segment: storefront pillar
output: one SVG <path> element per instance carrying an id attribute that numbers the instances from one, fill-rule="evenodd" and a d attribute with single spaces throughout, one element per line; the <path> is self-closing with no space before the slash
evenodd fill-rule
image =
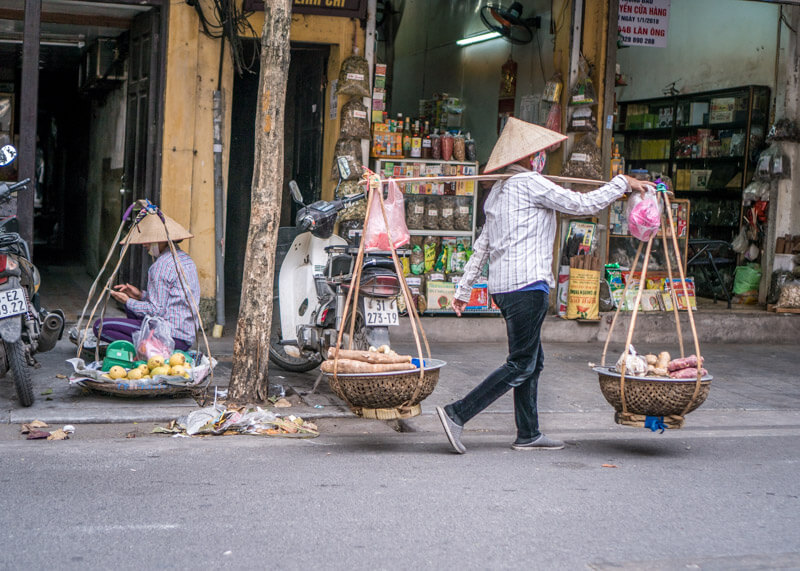
<path id="1" fill-rule="evenodd" d="M 790 162 L 791 168 L 791 178 L 778 180 L 770 201 L 769 225 L 764 246 L 764 258 L 762 282 L 760 289 L 759 303 L 765 303 L 774 266 L 776 238 L 786 234 L 795 235 L 800 234 L 800 143 L 783 141 L 782 150 Z M 784 58 L 783 83 L 779 88 L 784 92 L 783 109 L 776 109 L 776 119 L 785 118 L 793 120 L 796 124 L 800 124 L 800 43 L 797 32 L 800 28 L 800 6 L 784 7 L 784 13 L 791 28 L 783 28 L 790 34 L 786 53 Z"/>

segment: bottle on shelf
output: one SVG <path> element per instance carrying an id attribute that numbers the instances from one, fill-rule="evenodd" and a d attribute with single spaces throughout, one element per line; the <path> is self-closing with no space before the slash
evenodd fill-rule
<path id="1" fill-rule="evenodd" d="M 618 145 L 615 145 L 611 161 L 611 175 L 612 177 L 620 174 L 624 174 L 625 170 L 624 163 L 624 158 L 620 156 Z"/>
<path id="2" fill-rule="evenodd" d="M 411 127 L 410 118 L 406 117 L 403 129 L 402 146 L 402 154 L 408 159 L 411 155 Z"/>
<path id="3" fill-rule="evenodd" d="M 415 120 L 414 124 L 411 141 L 411 158 L 421 158 L 422 139 L 420 132 L 420 125 L 419 120 Z"/>
<path id="4" fill-rule="evenodd" d="M 429 121 L 426 120 L 424 123 L 424 127 L 422 137 L 422 158 L 430 159 L 432 156 L 432 141 L 430 135 L 430 126 Z"/>

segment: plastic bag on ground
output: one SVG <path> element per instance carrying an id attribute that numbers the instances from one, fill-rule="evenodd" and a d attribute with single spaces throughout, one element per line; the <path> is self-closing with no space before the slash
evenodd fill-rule
<path id="1" fill-rule="evenodd" d="M 369 251 L 379 250 L 384 251 L 390 250 L 390 246 L 388 233 L 390 232 L 394 248 L 398 248 L 408 243 L 410 238 L 405 219 L 405 210 L 403 194 L 399 189 L 395 181 L 391 180 L 388 186 L 388 196 L 384 203 L 389 228 L 388 232 L 381 209 L 379 197 L 374 197 L 370 208 L 368 223 L 364 230 L 365 249 Z M 370 192 L 382 192 L 380 190 Z"/>
<path id="2" fill-rule="evenodd" d="M 627 215 L 629 230 L 633 236 L 642 241 L 647 241 L 659 231 L 661 222 L 661 208 L 655 191 L 649 190 L 643 198 L 640 193 L 635 193 L 628 199 L 627 208 Z"/>
<path id="3" fill-rule="evenodd" d="M 138 359 L 147 360 L 156 355 L 159 355 L 165 358 L 169 358 L 174 349 L 174 341 L 171 334 L 171 327 L 167 321 L 160 317 L 150 316 L 146 316 L 143 320 L 140 330 L 132 335 L 133 342 L 136 349 L 136 355 Z"/>

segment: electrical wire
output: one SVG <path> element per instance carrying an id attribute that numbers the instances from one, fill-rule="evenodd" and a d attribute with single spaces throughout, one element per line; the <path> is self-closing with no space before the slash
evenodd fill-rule
<path id="1" fill-rule="evenodd" d="M 214 39 L 227 40 L 231 48 L 231 55 L 235 71 L 240 77 L 244 72 L 257 74 L 260 61 L 260 38 L 253 28 L 249 21 L 249 16 L 254 12 L 249 12 L 239 9 L 237 0 L 213 0 L 213 19 L 207 17 L 199 0 L 186 0 L 187 4 L 193 7 L 198 15 L 203 33 L 208 37 Z M 245 55 L 245 43 L 241 40 L 243 36 L 252 36 L 255 40 L 255 49 L 248 59 Z"/>
<path id="2" fill-rule="evenodd" d="M 781 4 L 780 9 L 780 18 L 783 23 L 794 33 L 797 33 L 797 30 L 791 26 L 791 25 L 783 12 L 783 7 Z"/>

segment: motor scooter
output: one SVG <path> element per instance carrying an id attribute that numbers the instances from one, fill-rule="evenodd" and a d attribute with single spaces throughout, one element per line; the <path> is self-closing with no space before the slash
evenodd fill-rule
<path id="1" fill-rule="evenodd" d="M 340 328 L 345 326 L 344 343 L 348 340 L 350 319 L 343 323 L 343 312 L 359 249 L 333 233 L 339 211 L 366 197 L 363 193 L 331 201 L 318 201 L 306 206 L 295 180 L 289 184 L 293 200 L 304 207 L 297 213 L 295 226 L 298 232 L 280 266 L 274 316 L 270 352 L 271 360 L 285 370 L 301 372 L 311 370 L 321 363 L 329 347 L 335 346 Z M 360 349 L 390 344 L 389 327 L 399 324 L 396 299 L 401 287 L 389 252 L 367 252 L 363 259 L 358 298 L 355 302 L 355 321 L 352 347 Z M 340 181 L 349 177 L 349 167 L 345 160 L 339 160 Z"/>
<path id="2" fill-rule="evenodd" d="M 40 306 L 38 291 L 41 282 L 39 272 L 32 262 L 28 246 L 18 233 L 5 230 L 10 219 L 0 222 L 0 340 L 0 378 L 10 370 L 14 378 L 16 392 L 21 405 L 28 407 L 33 404 L 34 398 L 29 366 L 35 365 L 34 353 L 52 350 L 63 334 L 65 319 L 61 309 L 49 312 Z M 14 192 L 26 189 L 31 179 L 26 179 L 12 184 L 0 183 L 0 205 L 8 202 Z M 16 150 L 7 146 L 0 149 L 0 167 L 10 164 L 16 156 Z"/>

